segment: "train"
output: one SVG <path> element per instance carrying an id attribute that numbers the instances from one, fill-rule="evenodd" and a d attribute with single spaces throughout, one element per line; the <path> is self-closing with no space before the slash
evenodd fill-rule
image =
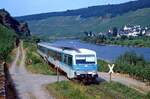
<path id="1" fill-rule="evenodd" d="M 59 68 L 61 70 L 66 73 L 67 77 L 70 79 L 77 79 L 81 80 L 96 81 L 96 82 L 98 81 L 98 77 L 97 68 L 98 70 L 97 61 L 96 52 L 92 50 L 82 48 L 78 48 L 65 46 L 56 45 L 49 43 L 43 42 L 39 42 L 41 43 L 37 43 L 38 50 L 37 51 L 44 59 L 55 66 L 55 68 Z"/>

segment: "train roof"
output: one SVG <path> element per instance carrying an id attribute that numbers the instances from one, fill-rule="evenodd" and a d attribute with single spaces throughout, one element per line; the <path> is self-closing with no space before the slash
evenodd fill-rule
<path id="1" fill-rule="evenodd" d="M 52 50 L 57 50 L 55 51 L 61 52 L 72 55 L 79 54 L 94 54 L 95 56 L 96 52 L 95 51 L 83 48 L 78 48 L 66 46 L 55 45 L 50 43 L 42 42 L 37 44 L 44 47 L 45 47 Z"/>

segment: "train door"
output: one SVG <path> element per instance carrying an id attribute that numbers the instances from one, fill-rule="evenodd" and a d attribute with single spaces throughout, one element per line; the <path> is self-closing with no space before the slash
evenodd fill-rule
<path id="1" fill-rule="evenodd" d="M 74 76 L 73 63 L 73 59 L 72 55 L 68 55 L 67 57 L 68 61 L 68 63 L 67 63 L 69 68 L 69 72 L 70 78 L 73 78 Z"/>
<path id="2" fill-rule="evenodd" d="M 73 72 L 72 74 L 72 56 L 70 55 L 65 54 L 64 56 L 63 54 L 63 61 L 65 65 L 65 70 L 67 74 L 68 78 L 72 78 L 73 74 L 72 76 Z"/>

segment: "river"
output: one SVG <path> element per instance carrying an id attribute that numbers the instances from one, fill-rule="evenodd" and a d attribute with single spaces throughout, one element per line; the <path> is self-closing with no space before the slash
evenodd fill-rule
<path id="1" fill-rule="evenodd" d="M 105 45 L 99 45 L 88 43 L 82 42 L 79 40 L 56 40 L 58 41 L 54 41 L 53 44 L 58 45 L 70 47 L 83 48 L 91 49 L 92 50 L 96 51 L 97 55 L 98 60 L 99 59 L 102 59 L 108 61 L 113 61 L 119 56 L 122 54 L 123 54 L 128 51 L 133 51 L 137 53 L 138 55 L 142 55 L 147 61 L 150 61 L 150 48 L 146 48 L 130 47 L 115 46 Z"/>

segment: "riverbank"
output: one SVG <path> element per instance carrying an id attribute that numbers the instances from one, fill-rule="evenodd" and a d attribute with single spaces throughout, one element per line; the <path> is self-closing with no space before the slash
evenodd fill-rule
<path id="1" fill-rule="evenodd" d="M 81 40 L 80 41 L 84 43 L 89 43 L 101 46 L 108 46 L 112 47 L 110 46 L 115 47 L 123 47 L 136 48 L 150 48 L 150 45 L 149 47 L 145 46 L 139 46 L 133 45 L 119 44 L 113 44 L 109 43 L 111 44 L 101 43 L 95 43 Z"/>
<path id="2" fill-rule="evenodd" d="M 98 38 L 100 37 L 85 37 L 80 39 L 82 40 L 82 41 L 95 44 L 100 45 L 115 46 L 119 46 L 134 47 L 139 47 L 146 48 L 150 48 L 150 37 L 140 37 L 126 38 L 121 39 L 123 38 L 116 38 L 112 37 L 108 38 L 104 37 Z"/>

